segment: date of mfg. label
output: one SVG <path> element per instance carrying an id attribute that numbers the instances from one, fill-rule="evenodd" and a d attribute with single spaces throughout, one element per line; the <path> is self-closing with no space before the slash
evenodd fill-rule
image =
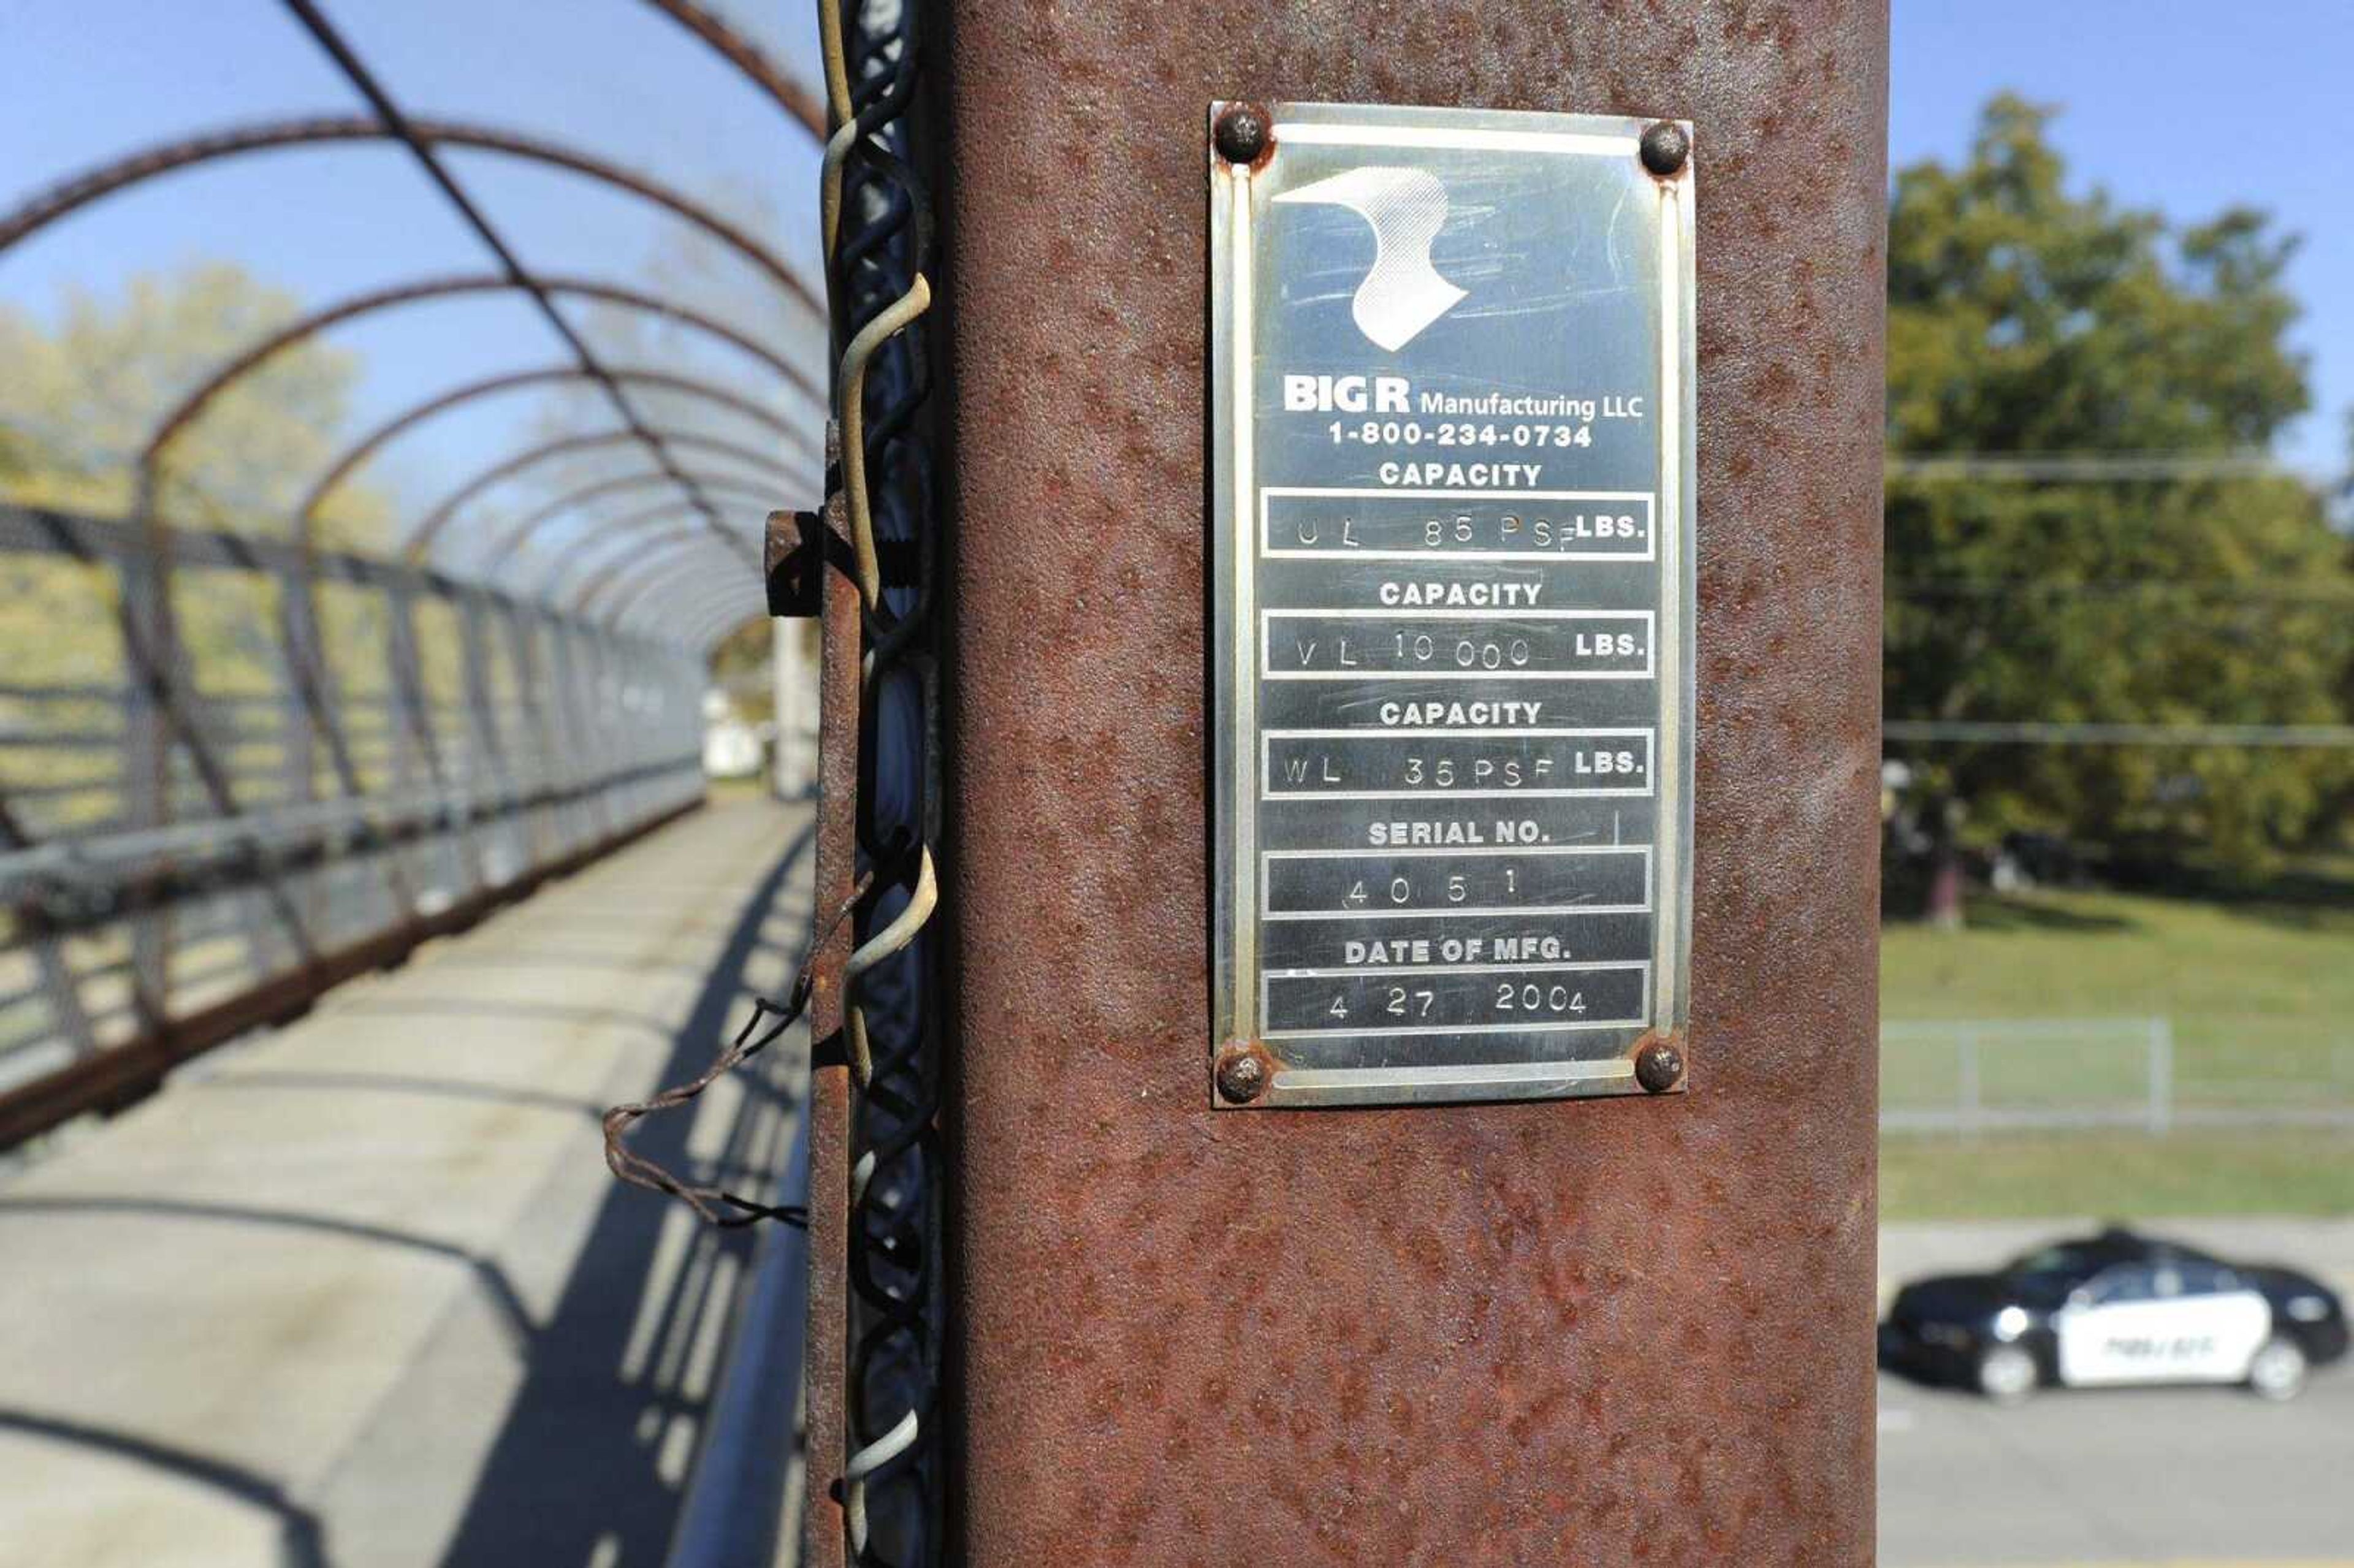
<path id="1" fill-rule="evenodd" d="M 1345 969 L 1283 972 L 1267 976 L 1265 1000 L 1268 1035 L 1447 1033 L 1524 1031 L 1533 1022 L 1548 1028 L 1606 1028 L 1636 1024 L 1642 1017 L 1646 987 L 1645 965 L 1638 961 L 1607 965 L 1490 965 L 1367 973 Z"/>
<path id="2" fill-rule="evenodd" d="M 1639 1093 L 1681 1086 L 1633 1070 L 1642 1043 L 1679 1032 L 1687 1012 L 1691 679 L 1691 182 L 1643 169 L 1638 121 L 1590 117 L 1279 103 L 1268 154 L 1246 167 L 1211 157 L 1215 511 L 1212 536 L 1216 811 L 1214 1065 L 1214 1105 L 1316 1106 Z"/>

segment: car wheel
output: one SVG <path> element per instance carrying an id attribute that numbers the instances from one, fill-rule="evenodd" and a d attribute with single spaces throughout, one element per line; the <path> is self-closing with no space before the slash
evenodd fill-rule
<path id="1" fill-rule="evenodd" d="M 2248 1384 L 2259 1396 L 2276 1402 L 2293 1399 L 2305 1386 L 2308 1367 L 2307 1359 L 2298 1345 L 2289 1339 L 2276 1337 L 2264 1343 L 2249 1365 Z"/>
<path id="2" fill-rule="evenodd" d="M 2035 1392 L 2041 1377 L 2034 1357 L 2025 1349 L 2013 1343 L 1990 1347 L 1978 1357 L 1976 1372 L 1977 1386 L 1985 1396 L 1998 1404 L 2015 1405 L 2023 1402 Z"/>

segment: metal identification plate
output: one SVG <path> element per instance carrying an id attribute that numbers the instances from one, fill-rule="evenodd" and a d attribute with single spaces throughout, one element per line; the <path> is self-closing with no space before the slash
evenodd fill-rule
<path id="1" fill-rule="evenodd" d="M 1602 117 L 1310 104 L 1212 109 L 1211 198 L 1216 814 L 1214 1098 L 1221 1106 L 1286 1107 L 1671 1092 L 1683 1086 L 1691 877 L 1694 423 L 1692 175 L 1687 126 Z"/>

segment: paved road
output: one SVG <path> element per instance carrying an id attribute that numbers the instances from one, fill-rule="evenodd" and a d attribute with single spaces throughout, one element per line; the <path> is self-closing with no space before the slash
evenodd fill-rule
<path id="1" fill-rule="evenodd" d="M 616 1185 L 603 1167 L 598 1117 L 607 1104 L 690 1075 L 744 1011 L 747 986 L 779 992 L 805 935 L 807 812 L 750 801 L 704 811 L 386 974 L 344 987 L 298 1023 L 210 1058 L 150 1101 L 0 1178 L 0 1557 L 11 1568 L 409 1568 L 438 1563 L 502 1568 L 654 1568 L 667 1546 L 745 1273 L 746 1233 L 716 1236 L 655 1196 Z M 764 1080 L 730 1082 L 639 1141 L 666 1160 L 754 1184 L 783 1163 L 796 1113 L 786 1093 L 800 1053 L 779 1046 Z"/>
<path id="2" fill-rule="evenodd" d="M 1880 1393 L 1880 1540 L 1882 1568 L 1994 1568 L 1999 1565 L 2354 1564 L 2354 1362 L 2323 1372 L 2297 1403 L 2275 1407 L 2236 1389 L 2050 1391 L 2018 1409 L 1998 1409 L 1973 1396 L 1882 1376 Z M 2354 1283 L 2354 1223 L 2264 1220 L 2190 1223 L 2151 1228 L 2236 1256 L 2295 1263 L 2332 1277 L 2342 1288 Z M 1884 1284 L 1940 1269 L 1982 1266 L 2077 1226 L 2044 1224 L 1888 1226 L 1882 1240 Z"/>

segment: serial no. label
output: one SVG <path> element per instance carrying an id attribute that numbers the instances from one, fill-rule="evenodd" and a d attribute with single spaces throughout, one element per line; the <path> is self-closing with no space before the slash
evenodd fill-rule
<path id="1" fill-rule="evenodd" d="M 1620 118 L 1310 104 L 1219 105 L 1211 119 L 1215 865 L 1214 1102 L 1225 1106 L 1344 1105 L 1664 1092 L 1682 1086 L 1691 873 L 1694 407 L 1691 161 L 1689 127 Z"/>

